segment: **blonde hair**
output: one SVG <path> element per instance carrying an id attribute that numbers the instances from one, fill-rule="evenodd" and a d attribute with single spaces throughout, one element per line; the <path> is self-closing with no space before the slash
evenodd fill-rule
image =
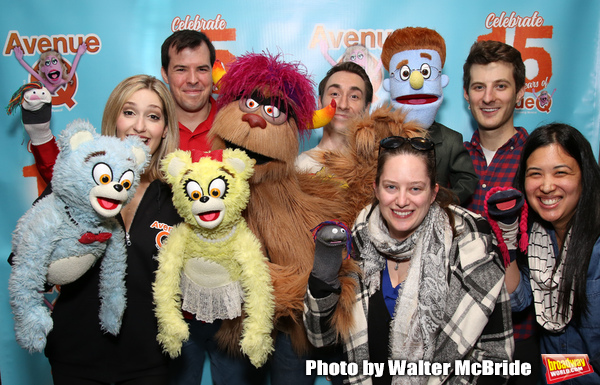
<path id="1" fill-rule="evenodd" d="M 144 89 L 148 89 L 154 91 L 161 100 L 163 105 L 163 110 L 167 132 L 166 136 L 162 139 L 160 145 L 152 156 L 150 163 L 145 172 L 151 180 L 159 179 L 165 181 L 164 176 L 160 169 L 160 161 L 168 154 L 178 148 L 179 144 L 179 130 L 175 107 L 175 103 L 167 87 L 159 80 L 153 76 L 145 75 L 136 75 L 125 79 L 118 84 L 111 93 L 106 103 L 103 115 L 101 131 L 103 135 L 112 136 L 116 136 L 117 132 L 116 123 L 124 105 L 135 92 Z"/>

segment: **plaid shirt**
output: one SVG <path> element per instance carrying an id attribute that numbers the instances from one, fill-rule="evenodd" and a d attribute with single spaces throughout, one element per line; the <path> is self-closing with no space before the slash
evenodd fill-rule
<path id="1" fill-rule="evenodd" d="M 512 332 L 510 300 L 504 284 L 504 267 L 497 248 L 492 243 L 491 227 L 481 216 L 470 213 L 461 207 L 451 206 L 455 219 L 456 236 L 453 238 L 447 275 L 449 291 L 444 316 L 445 324 L 441 325 L 432 362 L 453 362 L 457 360 L 468 360 L 480 362 L 485 359 L 499 362 L 512 360 L 514 348 Z M 339 295 L 333 292 L 322 298 L 317 298 L 312 295 L 309 285 L 304 304 L 304 322 L 310 342 L 317 347 L 328 346 L 336 343 L 336 331 L 331 328 L 329 321 L 334 315 Z M 368 329 L 369 293 L 360 279 L 360 286 L 357 290 L 353 312 L 354 324 L 348 339 L 344 341 L 344 348 L 349 362 L 356 362 L 362 368 L 362 360 L 369 360 Z M 452 371 L 448 377 L 441 377 L 430 378 L 430 383 L 461 384 L 471 384 L 479 382 L 478 376 L 456 376 Z M 360 369 L 358 375 L 345 378 L 344 382 L 350 384 L 372 384 L 371 377 L 362 374 Z M 490 376 L 479 379 L 487 384 L 505 383 L 507 378 Z"/>
<path id="2" fill-rule="evenodd" d="M 480 142 L 478 129 L 473 135 L 470 142 L 464 142 L 464 145 L 468 151 L 471 157 L 475 171 L 479 177 L 479 183 L 471 199 L 465 202 L 465 207 L 470 210 L 484 216 L 484 202 L 487 192 L 494 187 L 512 186 L 513 180 L 517 170 L 523 145 L 528 136 L 527 131 L 521 127 L 516 127 L 517 133 L 512 137 L 502 146 L 497 150 L 490 165 L 488 167 Z"/>
<path id="3" fill-rule="evenodd" d="M 472 137 L 470 142 L 465 142 L 464 145 L 470 154 L 476 172 L 480 180 L 477 188 L 471 199 L 466 202 L 466 207 L 470 210 L 484 216 L 484 203 L 487 192 L 494 187 L 501 187 L 512 186 L 513 180 L 517 170 L 522 148 L 528 136 L 527 131 L 521 127 L 516 127 L 517 133 L 512 137 L 502 146 L 496 152 L 490 165 L 488 166 L 480 143 L 479 132 L 477 129 Z M 513 313 L 513 318 L 514 336 L 515 340 L 521 340 L 526 339 L 533 335 L 535 327 L 535 319 L 533 309 L 529 309 L 522 312 Z"/>

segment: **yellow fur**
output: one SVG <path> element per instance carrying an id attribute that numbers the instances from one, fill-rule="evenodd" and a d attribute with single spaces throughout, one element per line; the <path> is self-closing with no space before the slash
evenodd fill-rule
<path id="1" fill-rule="evenodd" d="M 226 269 L 231 281 L 240 281 L 244 295 L 244 311 L 246 316 L 243 321 L 242 335 L 239 344 L 241 351 L 249 357 L 253 365 L 260 368 L 266 361 L 273 348 L 271 333 L 273 328 L 274 300 L 269 270 L 259 242 L 247 226 L 241 215 L 247 204 L 249 197 L 248 179 L 252 175 L 254 162 L 239 150 L 223 150 L 223 162 L 204 157 L 194 164 L 188 152 L 177 151 L 169 155 L 163 162 L 163 170 L 167 175 L 167 180 L 172 184 L 174 205 L 185 221 L 174 228 L 158 256 L 159 265 L 154 286 L 154 297 L 159 329 L 158 340 L 166 352 L 175 357 L 180 354 L 182 343 L 189 338 L 189 330 L 181 312 L 182 292 L 180 287 L 183 271 L 192 259 L 201 259 L 214 262 Z M 198 206 L 222 207 L 222 221 L 212 228 L 198 218 Z M 195 198 L 206 197 L 205 202 Z M 195 197 L 192 191 L 199 191 Z M 195 190 L 188 186 L 198 186 Z"/>

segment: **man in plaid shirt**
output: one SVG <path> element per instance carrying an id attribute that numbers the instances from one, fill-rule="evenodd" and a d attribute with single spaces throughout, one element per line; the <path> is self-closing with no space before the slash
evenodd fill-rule
<path id="1" fill-rule="evenodd" d="M 473 44 L 464 66 L 463 85 L 465 98 L 469 104 L 469 108 L 478 126 L 470 141 L 463 143 L 470 154 L 476 172 L 480 178 L 478 187 L 470 200 L 466 202 L 466 208 L 484 216 L 484 203 L 487 192 L 494 187 L 502 187 L 511 186 L 517 169 L 523 145 L 528 136 L 527 131 L 520 127 L 515 127 L 513 122 L 515 106 L 521 101 L 525 92 L 525 67 L 519 51 L 509 45 L 494 41 L 480 41 Z M 512 377 L 510 384 L 524 383 L 539 376 L 540 364 L 539 344 L 535 335 L 535 320 L 533 308 L 531 307 L 522 312 L 513 312 L 513 324 L 515 344 L 515 359 L 532 363 L 532 374 L 528 377 Z M 515 290 L 517 283 L 506 280 L 508 293 Z M 515 260 L 506 269 L 518 269 Z"/>

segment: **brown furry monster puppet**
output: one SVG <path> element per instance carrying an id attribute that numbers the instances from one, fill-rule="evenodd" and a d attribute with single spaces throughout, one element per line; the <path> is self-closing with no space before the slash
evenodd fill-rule
<path id="1" fill-rule="evenodd" d="M 350 129 L 345 133 L 348 146 L 340 151 L 324 151 L 320 153 L 318 161 L 324 165 L 326 174 L 334 175 L 345 182 L 347 187 L 342 191 L 343 199 L 349 209 L 338 219 L 352 226 L 360 210 L 372 203 L 374 196 L 373 186 L 375 179 L 380 140 L 390 136 L 417 137 L 428 137 L 428 132 L 413 121 L 405 122 L 405 113 L 400 110 L 393 110 L 389 104 L 378 108 L 369 115 L 365 115 L 358 118 L 350 125 Z M 308 184 L 304 190 L 310 194 L 321 195 L 329 193 L 322 188 L 318 190 L 308 190 L 314 186 Z"/>
<path id="2" fill-rule="evenodd" d="M 258 238 L 269 261 L 276 303 L 275 316 L 275 328 L 290 335 L 294 349 L 299 354 L 306 353 L 309 347 L 302 321 L 303 300 L 313 263 L 315 245 L 311 230 L 324 221 L 347 216 L 348 208 L 342 199 L 340 183 L 325 180 L 298 173 L 295 169 L 294 162 L 299 150 L 299 138 L 307 132 L 315 109 L 313 85 L 300 63 L 285 63 L 280 55 L 250 53 L 242 56 L 233 62 L 219 84 L 221 92 L 218 102 L 219 109 L 209 135 L 214 149 L 227 148 L 241 148 L 256 161 L 255 172 L 250 181 L 251 194 L 245 215 L 249 227 Z M 346 276 L 341 282 L 342 298 L 348 298 L 338 308 L 335 322 L 348 323 L 356 282 Z M 236 347 L 239 336 L 239 323 L 225 322 L 219 333 L 219 341 L 229 347 Z M 342 275 L 356 268 L 354 263 L 348 259 L 342 266 Z M 320 194 L 321 189 L 328 192 L 327 196 Z M 306 189 L 319 194 L 306 194 Z"/>

